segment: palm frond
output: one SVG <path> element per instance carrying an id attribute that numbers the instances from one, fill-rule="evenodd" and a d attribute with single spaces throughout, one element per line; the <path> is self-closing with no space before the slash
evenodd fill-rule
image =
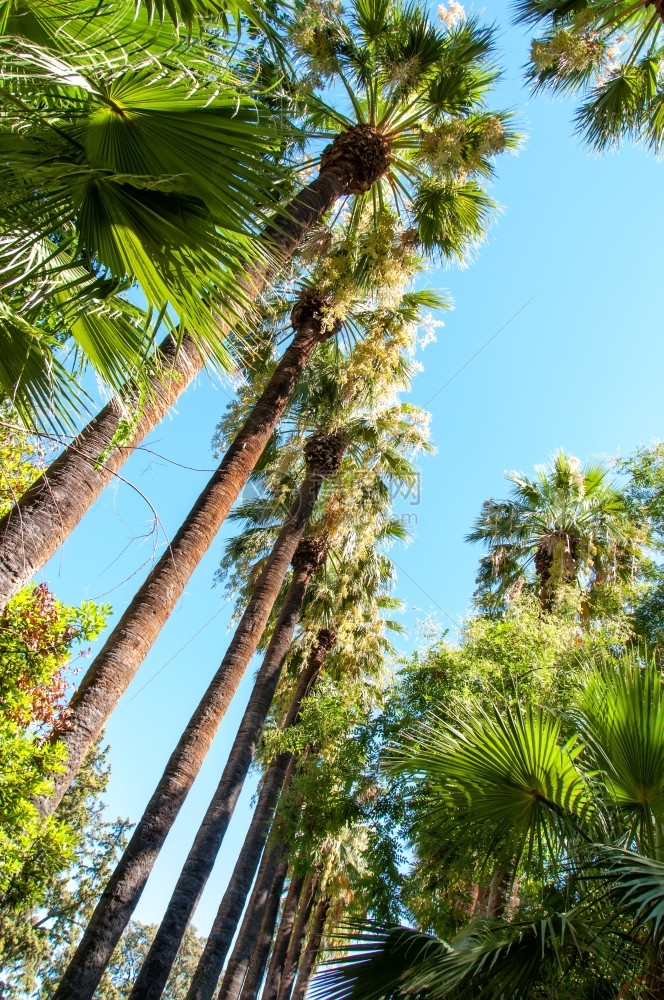
<path id="1" fill-rule="evenodd" d="M 384 754 L 387 770 L 426 782 L 432 787 L 432 797 L 441 813 L 441 831 L 446 839 L 462 837 L 472 843 L 480 828 L 503 853 L 517 862 L 522 856 L 542 869 L 587 839 L 584 829 L 593 820 L 594 800 L 585 775 L 575 763 L 582 746 L 575 737 L 563 744 L 560 739 L 560 722 L 542 708 L 506 708 L 488 713 L 474 706 L 463 712 L 454 725 L 433 717 Z"/>

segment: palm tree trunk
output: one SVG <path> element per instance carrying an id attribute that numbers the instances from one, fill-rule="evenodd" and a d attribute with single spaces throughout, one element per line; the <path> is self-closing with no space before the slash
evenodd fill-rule
<path id="1" fill-rule="evenodd" d="M 303 539 L 293 558 L 293 574 L 251 695 L 219 784 L 214 794 L 185 863 L 161 923 L 130 994 L 130 1000 L 159 1000 L 187 928 L 214 865 L 265 724 L 311 580 L 324 561 L 327 547 L 324 542 L 314 539 Z"/>
<path id="2" fill-rule="evenodd" d="M 289 946 L 299 904 L 304 895 L 311 877 L 293 873 L 284 904 L 263 990 L 261 996 L 261 1000 L 267 1000 L 268 995 L 276 998 Z"/>
<path id="3" fill-rule="evenodd" d="M 203 359 L 189 338 L 185 336 L 173 365 L 173 344 L 160 353 L 164 362 L 151 381 L 151 390 L 132 438 L 125 445 L 116 446 L 113 441 L 124 412 L 117 400 L 108 404 L 37 480 L 8 514 L 0 522 L 0 610 L 46 563 L 79 522 L 141 440 L 155 427 L 203 366 Z M 276 265 L 284 265 L 312 228 L 342 195 L 361 193 L 381 177 L 389 165 L 384 138 L 368 126 L 357 126 L 338 136 L 324 151 L 318 177 L 298 193 L 271 224 L 265 235 Z M 250 300 L 256 301 L 275 271 L 275 263 L 268 263 L 252 271 L 242 282 Z M 138 390 L 130 389 L 125 402 L 125 412 L 136 412 L 139 406 Z M 376 146 L 374 176 L 368 178 L 366 162 L 368 146 Z"/>
<path id="4" fill-rule="evenodd" d="M 53 734 L 67 749 L 66 769 L 55 776 L 53 793 L 36 801 L 41 813 L 46 816 L 54 811 L 78 770 L 89 749 L 93 745 L 181 596 L 191 575 L 213 540 L 270 437 L 303 369 L 323 334 L 321 314 L 315 307 L 299 310 L 297 333 L 247 420 L 171 543 L 136 594 L 82 680 L 69 705 L 65 729 Z"/>
<path id="5" fill-rule="evenodd" d="M 285 751 L 273 760 L 266 772 L 257 804 L 250 825 L 228 886 L 223 897 L 187 993 L 186 1000 L 212 1000 L 221 972 L 261 859 L 270 830 L 272 819 L 278 798 L 288 786 L 294 767 L 295 755 Z"/>
<path id="6" fill-rule="evenodd" d="M 320 949 L 326 921 L 330 905 L 330 900 L 327 896 L 319 900 L 315 911 L 307 943 L 291 1000 L 305 1000 L 309 985 L 313 974 Z"/>
<path id="7" fill-rule="evenodd" d="M 159 422 L 201 369 L 202 359 L 191 339 L 186 335 L 176 353 L 176 342 L 168 336 L 157 350 L 154 375 L 151 380 L 151 391 L 142 405 L 141 417 L 129 442 L 125 445 L 111 446 L 125 413 L 136 412 L 140 405 L 138 391 L 128 393 L 124 407 L 117 397 L 109 402 L 27 490 L 12 509 L 0 521 L 0 608 L 34 577 L 76 526 L 89 508 L 117 473 L 131 452 Z"/>
<path id="8" fill-rule="evenodd" d="M 313 509 L 324 478 L 336 471 L 345 443 L 339 434 L 326 437 L 315 436 L 306 444 L 307 473 L 288 518 L 282 528 L 221 664 L 167 763 L 164 773 L 125 851 L 99 901 L 86 930 L 54 996 L 58 1000 L 90 1000 L 113 951 L 137 903 L 160 850 L 198 773 L 220 723 L 257 646 L 306 523 Z"/>
<path id="9" fill-rule="evenodd" d="M 310 876 L 304 889 L 293 928 L 277 994 L 268 994 L 264 993 L 263 1000 L 289 1000 L 295 978 L 299 964 L 307 928 L 315 900 L 319 879 L 319 874 Z"/>
<path id="10" fill-rule="evenodd" d="M 250 826 L 227 889 L 222 900 L 185 1000 L 211 1000 L 259 863 L 268 834 L 278 796 L 289 784 L 297 758 L 296 754 L 285 752 L 273 760 L 266 772 L 259 797 Z M 291 703 L 283 725 L 284 730 L 297 723 L 303 698 L 309 693 L 319 674 L 326 654 L 335 642 L 335 635 L 327 629 L 319 630 L 316 646 L 311 652 L 299 677 Z"/>
<path id="11" fill-rule="evenodd" d="M 246 985 L 257 975 L 262 978 L 271 943 L 289 863 L 289 854 L 283 841 L 271 848 L 267 847 L 245 914 L 238 937 L 222 981 L 217 1000 L 238 1000 Z"/>

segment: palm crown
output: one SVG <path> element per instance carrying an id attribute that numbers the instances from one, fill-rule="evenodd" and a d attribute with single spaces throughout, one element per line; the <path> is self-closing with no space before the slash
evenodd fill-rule
<path id="1" fill-rule="evenodd" d="M 322 153 L 320 165 L 347 169 L 350 157 L 353 171 L 346 192 L 355 195 L 352 212 L 358 220 L 370 205 L 374 211 L 391 205 L 424 251 L 462 259 L 474 242 L 480 238 L 492 204 L 479 181 L 492 175 L 492 157 L 517 143 L 509 113 L 488 111 L 485 100 L 498 74 L 491 61 L 492 33 L 471 20 L 447 27 L 432 25 L 422 7 L 393 0 L 360 0 L 347 9 L 336 3 L 314 3 L 299 7 L 290 34 L 304 60 L 314 92 L 306 99 L 310 112 L 307 122 L 315 137 L 335 139 Z"/>
<path id="2" fill-rule="evenodd" d="M 517 0 L 517 18 L 528 23 L 544 23 L 546 34 L 533 40 L 528 75 L 535 87 L 580 93 L 583 99 L 576 115 L 576 127 L 594 147 L 601 149 L 614 144 L 624 137 L 640 140 L 656 151 L 660 151 L 664 137 L 664 120 L 661 113 L 662 101 L 661 72 L 664 55 L 662 30 L 664 6 L 659 0 L 639 0 L 635 3 L 617 0 Z"/>
<path id="3" fill-rule="evenodd" d="M 512 497 L 503 501 L 487 500 L 466 540 L 484 543 L 489 552 L 481 559 L 477 580 L 479 601 L 495 608 L 514 595 L 526 581 L 536 578 L 543 608 L 550 608 L 563 585 L 577 583 L 587 587 L 626 579 L 633 573 L 638 551 L 639 529 L 629 517 L 626 503 L 619 490 L 610 482 L 607 470 L 599 465 L 581 466 L 577 459 L 559 451 L 549 466 L 538 466 L 534 480 L 515 472 L 506 475 L 512 486 Z"/>

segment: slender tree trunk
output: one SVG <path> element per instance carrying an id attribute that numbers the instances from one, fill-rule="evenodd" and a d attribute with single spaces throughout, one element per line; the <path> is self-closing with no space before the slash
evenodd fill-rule
<path id="1" fill-rule="evenodd" d="M 118 402 L 109 403 L 39 478 L 0 523 L 0 610 L 44 565 L 79 522 L 137 445 L 157 424 L 203 366 L 203 360 L 190 339 L 185 336 L 172 369 L 175 378 L 156 373 L 152 381 L 152 388 L 131 441 L 123 446 L 112 446 L 123 412 Z M 389 167 L 388 141 L 369 125 L 359 125 L 341 134 L 324 150 L 318 177 L 299 192 L 272 223 L 265 235 L 277 265 L 281 265 L 289 259 L 311 229 L 342 195 L 362 193 L 370 189 Z M 242 282 L 249 298 L 256 301 L 276 269 L 273 262 L 249 272 Z M 125 405 L 129 412 L 135 412 L 139 404 L 138 391 L 130 390 Z M 173 349 L 169 346 L 163 353 L 165 367 L 170 367 Z M 104 455 L 103 464 L 98 467 L 99 457 Z"/>
<path id="2" fill-rule="evenodd" d="M 290 996 L 299 964 L 307 928 L 315 900 L 320 875 L 311 875 L 307 880 L 302 895 L 293 928 L 283 969 L 276 995 L 264 993 L 263 1000 L 287 1000 Z"/>
<path id="3" fill-rule="evenodd" d="M 320 314 L 312 309 L 300 313 L 302 322 L 262 395 L 171 543 L 136 594 L 82 680 L 70 703 L 66 728 L 53 735 L 67 747 L 66 769 L 55 778 L 52 796 L 39 799 L 37 803 L 43 816 L 53 812 L 73 779 L 90 747 L 98 737 L 178 601 L 191 575 L 210 545 L 269 439 L 312 352 L 322 336 Z"/>
<path id="4" fill-rule="evenodd" d="M 298 755 L 286 752 L 274 759 L 267 770 L 250 826 L 227 889 L 222 900 L 187 994 L 186 1000 L 211 1000 L 250 888 L 269 832 L 272 817 L 280 791 L 288 786 Z M 318 632 L 316 647 L 312 650 L 300 675 L 282 729 L 287 729 L 297 723 L 303 698 L 309 693 L 319 674 L 326 655 L 336 640 L 334 634 L 324 629 Z"/>
<path id="5" fill-rule="evenodd" d="M 278 798 L 283 789 L 287 787 L 295 758 L 293 754 L 286 752 L 274 758 L 266 772 L 259 797 L 250 825 L 228 886 L 221 902 L 187 993 L 186 1000 L 212 1000 L 227 955 L 261 859 L 270 830 L 272 819 Z"/>
<path id="6" fill-rule="evenodd" d="M 198 773 L 223 716 L 256 649 L 307 521 L 313 509 L 324 478 L 333 472 L 332 455 L 340 459 L 345 444 L 339 435 L 315 436 L 306 444 L 307 473 L 288 518 L 281 530 L 219 669 L 190 720 L 167 764 L 163 775 L 128 845 L 99 901 L 86 930 L 54 996 L 59 1000 L 90 1000 L 113 951 L 136 905 L 160 850 Z"/>
<path id="7" fill-rule="evenodd" d="M 175 341 L 169 337 L 159 347 L 155 361 L 155 373 L 151 380 L 152 390 L 142 405 L 141 417 L 128 445 L 111 447 L 111 443 L 125 414 L 135 412 L 140 405 L 138 392 L 129 390 L 124 408 L 117 397 L 110 401 L 38 478 L 0 522 L 0 608 L 33 578 L 77 525 L 85 513 L 117 473 L 130 453 L 159 422 L 202 367 L 202 358 L 191 339 L 185 336 L 177 353 Z"/>
<path id="8" fill-rule="evenodd" d="M 267 861 L 264 872 L 262 862 L 229 963 L 223 978 L 218 1000 L 237 1000 L 252 976 L 259 975 L 259 982 L 262 977 L 276 923 L 281 898 L 289 864 L 289 855 L 284 841 L 272 848 L 268 847 L 264 857 Z"/>
<path id="9" fill-rule="evenodd" d="M 280 981 L 285 962 L 299 904 L 305 892 L 306 887 L 311 877 L 293 873 L 291 879 L 288 892 L 285 899 L 262 993 L 261 1000 L 265 1000 L 269 996 L 277 996 Z"/>
<path id="10" fill-rule="evenodd" d="M 305 1000 L 309 985 L 313 975 L 320 949 L 326 921 L 330 905 L 330 899 L 326 896 L 319 900 L 313 917 L 312 924 L 292 996 L 292 1000 Z"/>
<path id="11" fill-rule="evenodd" d="M 130 995 L 130 1000 L 159 1000 L 185 933 L 213 867 L 255 753 L 293 637 L 311 579 L 324 560 L 327 546 L 324 542 L 314 539 L 304 539 L 299 545 L 293 558 L 293 574 L 251 695 L 223 773 L 184 865 L 168 906 Z"/>

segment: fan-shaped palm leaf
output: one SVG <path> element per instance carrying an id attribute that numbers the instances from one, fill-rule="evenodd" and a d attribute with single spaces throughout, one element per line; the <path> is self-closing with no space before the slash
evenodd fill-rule
<path id="1" fill-rule="evenodd" d="M 652 854 L 660 844 L 664 827 L 664 699 L 661 670 L 654 661 L 645 662 L 633 651 L 617 660 L 596 661 L 588 677 L 581 699 L 579 723 L 592 766 L 601 772 L 609 799 L 613 801 L 618 812 L 625 842 L 630 844 L 635 837 L 641 851 Z"/>
<path id="2" fill-rule="evenodd" d="M 601 963 L 608 948 L 594 927 L 577 912 L 559 913 L 510 925 L 485 923 L 470 926 L 448 943 L 407 927 L 387 927 L 372 923 L 352 925 L 344 934 L 346 955 L 340 960 L 335 958 L 319 972 L 312 985 L 311 996 L 316 1000 L 392 1000 L 453 997 L 457 1000 L 527 998 L 535 986 L 546 987 L 557 979 L 562 979 L 567 968 L 575 961 Z M 604 984 L 608 998 L 616 988 L 617 982 L 615 978 Z M 614 967 L 620 963 L 614 948 Z"/>
<path id="3" fill-rule="evenodd" d="M 542 708 L 516 708 L 488 713 L 474 706 L 463 713 L 454 726 L 434 718 L 422 725 L 399 745 L 386 750 L 385 765 L 389 770 L 428 783 L 427 799 L 441 814 L 441 839 L 458 841 L 462 837 L 470 846 L 480 830 L 489 835 L 494 848 L 499 844 L 501 855 L 516 865 L 524 855 L 541 868 L 556 861 L 563 848 L 568 854 L 586 835 L 583 830 L 591 820 L 594 809 L 593 798 L 586 777 L 575 763 L 582 746 L 575 737 L 564 743 L 560 742 L 560 722 Z"/>
<path id="4" fill-rule="evenodd" d="M 617 907 L 617 914 L 628 914 L 638 926 L 645 926 L 657 944 L 661 943 L 664 926 L 664 863 L 631 851 L 612 846 L 604 846 L 601 850 L 602 857 L 609 865 L 606 877 L 609 887 L 611 901 Z"/>

